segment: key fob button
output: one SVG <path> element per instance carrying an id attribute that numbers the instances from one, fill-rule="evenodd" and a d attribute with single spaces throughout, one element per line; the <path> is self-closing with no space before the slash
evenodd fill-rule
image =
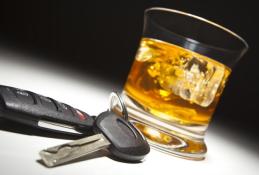
<path id="1" fill-rule="evenodd" d="M 68 108 L 66 104 L 62 103 L 60 103 L 60 107 L 61 106 L 63 110 L 68 110 Z"/>
<path id="2" fill-rule="evenodd" d="M 15 94 L 18 99 L 23 103 L 28 104 L 34 104 L 34 99 L 33 98 L 28 92 L 20 90 L 15 90 Z"/>
<path id="3" fill-rule="evenodd" d="M 23 91 L 16 91 L 16 94 L 24 96 L 27 96 L 28 98 L 29 94 L 27 92 Z"/>
<path id="4" fill-rule="evenodd" d="M 55 105 L 50 98 L 43 96 L 39 95 L 40 103 L 41 101 L 42 106 L 46 108 L 54 111 L 57 110 L 56 106 Z"/>
<path id="5" fill-rule="evenodd" d="M 50 99 L 47 97 L 39 95 L 39 98 L 41 99 L 41 103 L 42 102 L 52 103 L 51 99 Z"/>
<path id="6" fill-rule="evenodd" d="M 82 121 L 87 119 L 87 116 L 82 112 L 76 109 L 75 112 L 76 110 L 76 115 L 79 119 L 80 120 Z"/>
<path id="7" fill-rule="evenodd" d="M 65 104 L 55 100 L 52 101 L 55 103 L 55 104 L 57 108 L 57 111 L 66 113 L 68 109 L 68 108 Z"/>

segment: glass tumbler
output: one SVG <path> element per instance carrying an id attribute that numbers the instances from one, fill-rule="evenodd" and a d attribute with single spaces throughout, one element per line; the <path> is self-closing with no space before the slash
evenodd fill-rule
<path id="1" fill-rule="evenodd" d="M 179 11 L 170 9 L 154 7 L 146 10 L 144 17 L 144 27 L 141 42 L 123 90 L 122 94 L 129 114 L 129 118 L 135 125 L 146 137 L 151 145 L 155 148 L 161 151 L 185 158 L 190 159 L 199 160 L 203 159 L 207 150 L 204 140 L 205 133 L 232 69 L 235 65 L 248 49 L 248 45 L 245 40 L 227 28 L 205 19 L 194 15 Z"/>

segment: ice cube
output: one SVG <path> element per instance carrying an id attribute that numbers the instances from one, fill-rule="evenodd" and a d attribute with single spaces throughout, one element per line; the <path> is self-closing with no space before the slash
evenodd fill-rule
<path id="1" fill-rule="evenodd" d="M 213 62 L 209 62 L 208 60 L 204 60 L 193 57 L 193 58 L 188 61 L 184 66 L 184 77 L 179 78 L 178 81 L 177 86 L 172 88 L 173 91 L 178 95 L 184 99 L 197 104 L 201 106 L 206 107 L 210 105 L 213 101 L 215 97 L 218 88 L 224 76 L 225 69 L 223 65 L 218 64 L 218 65 Z"/>
<path id="2" fill-rule="evenodd" d="M 176 61 L 178 62 L 174 62 L 166 60 L 155 61 L 150 66 L 148 70 L 149 75 L 154 78 L 154 82 L 159 84 L 161 88 L 167 91 L 179 96 L 184 99 L 201 106 L 206 107 L 210 105 L 213 101 L 215 97 L 218 88 L 224 76 L 225 68 L 222 64 L 216 64 L 212 61 L 202 59 L 194 57 L 191 57 L 183 59 L 181 55 L 182 62 Z"/>

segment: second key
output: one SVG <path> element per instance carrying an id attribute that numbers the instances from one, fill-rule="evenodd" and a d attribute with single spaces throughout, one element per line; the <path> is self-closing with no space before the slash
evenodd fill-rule
<path id="1" fill-rule="evenodd" d="M 51 167 L 66 163 L 67 163 L 73 160 L 102 149 L 107 148 L 112 154 L 114 156 L 125 161 L 140 161 L 150 152 L 150 148 L 146 140 L 143 136 L 132 124 L 120 117 L 112 111 L 107 111 L 100 114 L 97 118 L 95 122 L 96 135 L 77 140 L 69 143 L 49 148 L 40 152 L 40 155 L 44 163 L 49 167 Z"/>

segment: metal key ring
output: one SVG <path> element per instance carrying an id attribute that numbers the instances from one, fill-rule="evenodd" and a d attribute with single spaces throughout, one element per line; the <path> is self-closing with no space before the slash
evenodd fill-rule
<path id="1" fill-rule="evenodd" d="M 109 106 L 110 104 L 109 109 L 109 111 L 113 111 L 112 110 L 115 105 L 114 105 L 116 98 L 119 102 L 119 105 L 122 111 L 122 114 L 125 120 L 128 121 L 128 114 L 124 101 L 121 96 L 120 96 L 118 92 L 111 92 L 110 96 L 109 97 Z"/>

